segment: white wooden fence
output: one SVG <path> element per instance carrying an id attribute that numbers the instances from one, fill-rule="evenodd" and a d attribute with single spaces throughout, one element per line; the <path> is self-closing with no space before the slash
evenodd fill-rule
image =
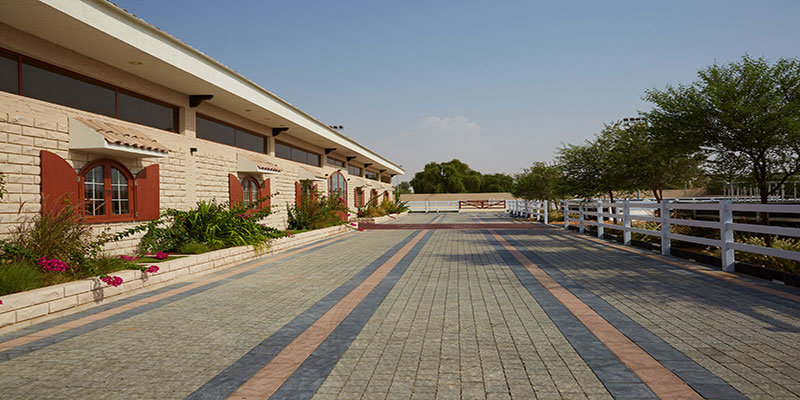
<path id="1" fill-rule="evenodd" d="M 410 212 L 460 212 L 460 203 L 457 199 L 452 201 L 408 201 L 407 206 Z"/>
<path id="2" fill-rule="evenodd" d="M 549 217 L 548 213 L 549 209 L 549 205 L 547 200 L 542 201 L 530 200 L 506 200 L 506 212 L 511 215 L 517 217 L 536 218 L 536 221 L 541 221 L 548 225 L 549 222 Z"/>
<path id="3" fill-rule="evenodd" d="M 597 200 L 588 202 L 574 201 L 564 201 L 564 229 L 568 228 L 571 222 L 575 222 L 581 234 L 587 226 L 597 226 L 597 236 L 602 237 L 606 228 L 622 231 L 624 245 L 630 245 L 632 232 L 660 238 L 662 255 L 670 255 L 671 240 L 681 241 L 721 248 L 722 269 L 733 273 L 735 262 L 735 250 L 800 261 L 800 252 L 735 242 L 734 231 L 793 237 L 800 237 L 800 228 L 770 226 L 733 222 L 733 212 L 797 214 L 800 219 L 800 205 L 776 204 L 748 204 L 732 203 L 729 199 L 709 202 L 685 203 L 672 200 L 664 200 L 659 203 L 650 201 L 617 201 L 612 203 L 608 201 Z M 719 230 L 719 239 L 715 239 L 672 233 L 669 228 L 673 225 L 680 225 L 714 229 Z M 673 210 L 697 210 L 714 211 L 718 216 L 718 220 L 711 221 L 670 217 Z M 631 227 L 631 221 L 647 221 L 660 223 L 660 230 L 654 230 Z M 621 225 L 613 223 L 612 219 L 621 220 Z M 656 217 L 653 210 L 660 210 Z"/>

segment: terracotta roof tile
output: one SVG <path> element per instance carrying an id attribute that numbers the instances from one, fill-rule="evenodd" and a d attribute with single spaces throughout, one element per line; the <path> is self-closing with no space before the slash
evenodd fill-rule
<path id="1" fill-rule="evenodd" d="M 271 162 L 262 159 L 249 154 L 242 154 L 247 158 L 255 163 L 259 169 L 272 171 L 277 172 L 282 172 L 280 168 L 275 164 Z"/>
<path id="2" fill-rule="evenodd" d="M 167 153 L 169 150 L 145 134 L 135 129 L 116 124 L 93 119 L 83 118 L 76 118 L 82 123 L 94 130 L 104 137 L 108 143 L 122 145 L 146 150 L 157 151 Z"/>

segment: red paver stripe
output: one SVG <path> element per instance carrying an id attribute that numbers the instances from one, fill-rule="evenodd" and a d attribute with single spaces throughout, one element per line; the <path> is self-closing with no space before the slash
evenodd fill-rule
<path id="1" fill-rule="evenodd" d="M 418 234 L 360 284 L 298 336 L 268 363 L 228 398 L 233 399 L 266 399 L 273 395 L 283 384 L 367 295 L 374 289 L 416 244 L 420 241 L 427 231 L 423 231 Z"/>
<path id="2" fill-rule="evenodd" d="M 571 232 L 565 232 L 577 238 L 586 239 L 604 245 L 630 253 L 639 255 L 665 263 L 696 272 L 732 283 L 741 286 L 757 290 L 766 293 L 794 301 L 800 302 L 800 295 L 795 294 L 775 289 L 756 283 L 744 280 L 734 274 L 719 270 L 710 270 L 689 264 L 683 263 L 669 259 L 664 256 L 651 254 L 636 249 L 632 249 L 625 246 L 607 242 L 596 238 L 584 237 L 578 234 Z"/>
<path id="3" fill-rule="evenodd" d="M 114 308 L 84 317 L 7 341 L 0 343 L 0 352 L 8 350 L 75 328 L 139 307 L 209 284 L 252 269 L 261 266 L 258 264 L 253 266 L 237 268 L 212 278 L 184 286 Z M 303 247 L 272 257 L 264 262 L 274 262 L 301 252 L 337 241 L 341 240 L 345 237 L 338 237 L 317 243 L 311 246 Z"/>
<path id="4" fill-rule="evenodd" d="M 520 262 L 529 272 L 534 277 L 607 347 L 661 399 L 701 399 L 703 398 L 681 379 L 647 353 L 564 287 L 559 284 L 516 248 L 496 233 L 490 232 L 494 238 Z"/>

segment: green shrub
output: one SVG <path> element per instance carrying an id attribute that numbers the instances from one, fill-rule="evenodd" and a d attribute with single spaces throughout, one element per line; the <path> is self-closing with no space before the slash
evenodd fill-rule
<path id="1" fill-rule="evenodd" d="M 207 252 L 213 250 L 209 246 L 203 243 L 199 242 L 195 240 L 190 241 L 183 244 L 178 247 L 178 252 L 185 254 L 199 254 Z"/>
<path id="2" fill-rule="evenodd" d="M 275 230 L 257 223 L 261 219 L 270 214 L 270 209 L 256 210 L 259 203 L 267 199 L 263 198 L 250 206 L 221 204 L 203 201 L 197 203 L 196 207 L 186 211 L 170 209 L 165 212 L 160 220 L 146 224 L 146 232 L 139 243 L 139 253 L 173 252 L 177 251 L 182 252 L 180 248 L 192 241 L 203 245 L 206 251 L 235 246 L 251 245 L 262 248 Z M 202 248 L 196 245 L 189 250 L 198 251 Z M 126 236 L 139 228 L 125 232 Z"/>
<path id="3" fill-rule="evenodd" d="M 330 198 L 323 195 L 318 191 L 314 189 L 308 181 L 303 181 L 302 192 L 306 194 L 302 196 L 301 204 L 297 205 L 287 205 L 287 224 L 289 230 L 310 230 L 323 228 L 342 224 L 346 223 L 346 216 L 348 211 L 342 199 L 334 198 Z"/>
<path id="4" fill-rule="evenodd" d="M 793 260 L 740 251 L 735 251 L 735 257 L 736 261 L 767 268 L 796 274 L 800 274 L 800 262 Z M 770 247 L 778 249 L 794 251 L 800 251 L 800 239 L 782 238 L 773 235 Z M 738 242 L 758 246 L 767 247 L 765 236 L 745 235 L 736 235 L 735 241 Z M 721 252 L 718 247 L 708 247 L 706 253 L 719 257 Z"/>
<path id="5" fill-rule="evenodd" d="M 4 295 L 33 289 L 41 287 L 43 274 L 37 266 L 29 262 L 23 261 L 0 263 L 0 295 Z"/>
<path id="6" fill-rule="evenodd" d="M 22 258 L 34 258 L 45 257 L 49 259 L 59 259 L 71 266 L 81 265 L 89 255 L 95 254 L 96 250 L 93 245 L 90 227 L 82 223 L 71 207 L 66 206 L 56 215 L 45 213 L 36 216 L 19 225 L 9 244 L 14 247 L 17 255 Z M 4 246 L 4 254 L 6 254 L 6 246 Z"/>

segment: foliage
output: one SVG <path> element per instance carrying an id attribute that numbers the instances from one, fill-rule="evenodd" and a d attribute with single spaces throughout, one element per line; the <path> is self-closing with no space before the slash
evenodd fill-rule
<path id="1" fill-rule="evenodd" d="M 82 224 L 70 206 L 66 206 L 57 214 L 42 213 L 18 225 L 9 243 L 3 245 L 3 255 L 7 254 L 16 260 L 25 259 L 33 261 L 42 257 L 60 260 L 71 266 L 84 264 L 87 258 L 98 251 L 91 241 L 91 231 L 88 225 Z"/>
<path id="2" fill-rule="evenodd" d="M 516 175 L 514 181 L 514 185 L 511 192 L 515 197 L 531 200 L 549 200 L 554 202 L 565 197 L 561 183 L 562 176 L 560 169 L 557 165 L 549 165 L 544 162 L 534 162 L 530 168 L 526 168 L 522 173 Z"/>
<path id="3" fill-rule="evenodd" d="M 503 191 L 510 191 L 513 184 L 513 178 L 503 174 L 482 175 L 480 172 L 473 170 L 466 164 L 457 159 L 441 163 L 433 162 L 426 164 L 423 171 L 417 172 L 410 183 L 416 193 L 473 193 Z"/>
<path id="4" fill-rule="evenodd" d="M 613 192 L 622 186 L 617 180 L 619 176 L 614 170 L 609 148 L 603 145 L 599 137 L 592 141 L 587 141 L 582 145 L 576 145 L 568 144 L 557 150 L 556 160 L 557 164 L 562 173 L 561 186 L 564 193 L 583 199 L 589 199 L 599 195 L 609 195 L 613 201 Z"/>
<path id="5" fill-rule="evenodd" d="M 204 245 L 210 249 L 249 245 L 256 247 L 263 247 L 269 238 L 269 233 L 273 230 L 258 223 L 259 220 L 270 214 L 269 208 L 258 210 L 258 205 L 267 199 L 263 198 L 249 205 L 233 204 L 201 201 L 193 208 L 187 211 L 182 211 L 171 209 L 166 210 L 158 222 L 152 222 L 143 226 L 147 232 L 142 238 L 139 245 L 139 253 L 173 252 L 178 251 L 183 244 L 193 241 Z M 139 230 L 142 226 L 133 229 Z M 131 234 L 132 230 L 125 233 Z"/>
<path id="6" fill-rule="evenodd" d="M 680 146 L 674 146 L 663 140 L 664 135 L 657 134 L 667 127 L 659 126 L 652 126 L 646 122 L 627 124 L 617 122 L 606 126 L 601 137 L 601 145 L 609 147 L 610 164 L 615 169 L 615 180 L 618 186 L 617 190 L 645 189 L 651 192 L 657 201 L 661 201 L 664 189 L 676 188 L 695 181 L 702 176 L 701 165 L 705 159 L 702 154 L 687 152 Z"/>
<path id="7" fill-rule="evenodd" d="M 674 146 L 682 146 L 689 152 L 709 155 L 709 166 L 717 173 L 723 175 L 749 175 L 752 182 L 758 187 L 762 203 L 766 203 L 769 195 L 780 189 L 778 184 L 771 191 L 767 183 L 770 179 L 782 182 L 800 171 L 800 59 L 780 59 L 773 65 L 763 58 L 754 59 L 746 54 L 741 61 L 723 65 L 715 64 L 698 71 L 699 79 L 690 85 L 669 86 L 664 90 L 649 90 L 644 98 L 655 104 L 655 109 L 647 114 L 647 119 L 660 128 L 658 132 L 664 142 Z"/>
<path id="8" fill-rule="evenodd" d="M 41 286 L 42 277 L 42 273 L 33 263 L 22 261 L 14 261 L 0 264 L 0 295 L 2 295 L 35 289 Z"/>
<path id="9" fill-rule="evenodd" d="M 399 198 L 399 195 L 412 193 L 412 187 L 410 183 L 408 182 L 401 182 L 396 186 L 395 190 L 395 194 L 396 198 Z"/>
<path id="10" fill-rule="evenodd" d="M 767 268 L 796 274 L 800 274 L 800 262 L 792 260 L 753 253 L 739 251 L 735 251 L 735 257 L 736 261 Z M 765 247 L 769 245 L 774 248 L 793 251 L 800 251 L 800 240 L 791 238 L 782 238 L 775 236 L 767 238 L 755 235 L 739 236 L 736 241 L 747 244 Z M 720 249 L 717 247 L 710 247 L 706 252 L 718 257 L 720 256 Z"/>
<path id="11" fill-rule="evenodd" d="M 357 217 L 366 218 L 372 218 L 408 211 L 407 202 L 397 201 L 391 201 L 385 198 L 379 205 L 376 198 L 372 198 L 362 207 L 358 208 L 357 213 Z"/>
<path id="12" fill-rule="evenodd" d="M 181 244 L 178 248 L 178 252 L 184 254 L 199 254 L 214 250 L 216 250 L 208 245 L 195 240 L 191 240 Z"/>
<path id="13" fill-rule="evenodd" d="M 287 205 L 287 210 L 288 216 L 287 221 L 288 229 L 297 230 L 306 230 L 323 228 L 342 224 L 346 223 L 347 208 L 344 204 L 344 200 L 340 198 L 327 197 L 317 190 L 307 181 L 303 181 L 301 201 L 299 205 Z"/>

